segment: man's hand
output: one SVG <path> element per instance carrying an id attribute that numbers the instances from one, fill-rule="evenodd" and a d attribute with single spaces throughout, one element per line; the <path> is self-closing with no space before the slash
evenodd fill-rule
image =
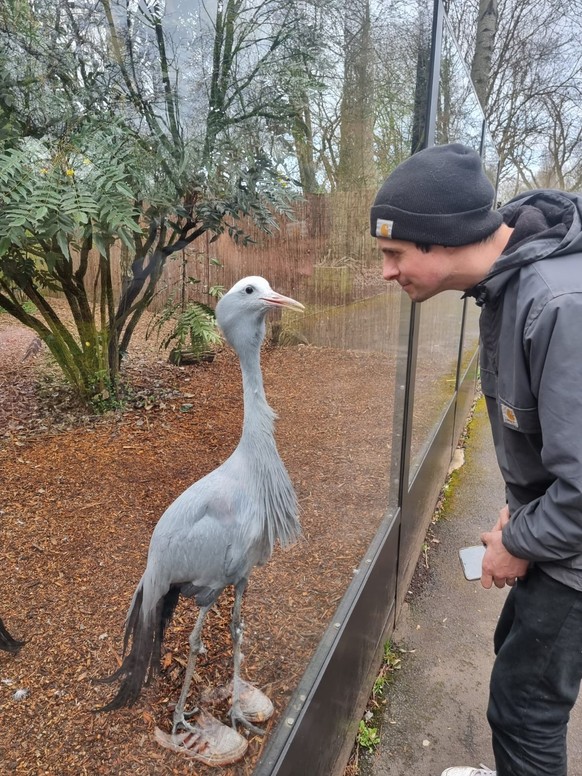
<path id="1" fill-rule="evenodd" d="M 507 504 L 501 509 L 500 509 L 498 521 L 495 525 L 492 530 L 495 531 L 501 531 L 504 527 L 510 520 L 509 508 Z"/>
<path id="2" fill-rule="evenodd" d="M 482 565 L 481 585 L 486 589 L 490 589 L 493 583 L 497 588 L 503 588 L 505 584 L 513 585 L 517 579 L 525 578 L 529 565 L 529 561 L 515 557 L 508 552 L 502 542 L 502 529 L 497 527 L 499 520 L 494 529 L 481 535 L 481 541 L 487 546 Z M 502 514 L 505 510 L 501 510 L 500 519 Z"/>

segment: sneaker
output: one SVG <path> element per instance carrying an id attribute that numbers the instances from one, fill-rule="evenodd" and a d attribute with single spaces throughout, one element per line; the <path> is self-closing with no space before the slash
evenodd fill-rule
<path id="1" fill-rule="evenodd" d="M 248 740 L 231 727 L 223 724 L 201 708 L 191 723 L 189 731 L 181 731 L 171 734 L 156 727 L 154 733 L 155 740 L 162 746 L 176 752 L 180 752 L 189 757 L 210 766 L 218 767 L 232 764 L 243 757 L 248 746 Z"/>
<path id="2" fill-rule="evenodd" d="M 440 776 L 496 776 L 496 771 L 492 770 L 481 764 L 480 768 L 475 768 L 467 766 L 465 767 L 452 767 L 445 769 Z"/>

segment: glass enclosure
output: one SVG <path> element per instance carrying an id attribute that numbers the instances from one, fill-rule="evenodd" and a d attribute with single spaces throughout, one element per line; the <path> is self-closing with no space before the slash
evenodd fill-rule
<path id="1" fill-rule="evenodd" d="M 446 457 L 456 444 L 450 418 L 463 381 L 471 392 L 478 339 L 478 310 L 453 291 L 414 306 L 396 284 L 383 282 L 381 261 L 369 229 L 369 208 L 381 181 L 399 163 L 424 146 L 459 141 L 481 151 L 492 182 L 496 177 L 496 155 L 465 67 L 445 18 L 441 50 L 435 51 L 433 3 L 362 0 L 310 4 L 300 0 L 77 2 L 50 1 L 9 19 L 15 42 L 2 67 L 37 73 L 40 93 L 15 85 L 11 103 L 27 114 L 0 150 L 19 146 L 38 162 L 40 180 L 53 173 L 79 187 L 65 192 L 71 212 L 83 201 L 78 191 L 87 176 L 113 176 L 104 200 L 126 197 L 131 203 L 106 235 L 108 205 L 101 220 L 75 212 L 69 249 L 74 282 L 88 290 L 88 305 L 108 333 L 107 314 L 117 306 L 128 314 L 148 299 L 136 332 L 170 308 L 183 314 L 193 302 L 214 306 L 217 297 L 244 276 L 264 276 L 276 290 L 305 304 L 304 314 L 284 310 L 270 315 L 261 361 L 267 399 L 278 416 L 275 439 L 298 496 L 304 538 L 254 571 L 244 600 L 246 679 L 266 689 L 275 706 L 268 748 L 255 736 L 237 773 L 307 773 L 286 749 L 295 719 L 314 713 L 313 746 L 330 774 L 351 736 L 327 745 L 332 726 L 351 731 L 384 637 L 395 621 L 397 588 L 405 589 L 443 472 L 435 466 L 418 512 L 409 497 L 436 448 Z M 147 354 L 134 357 L 128 336 L 126 371 L 157 363 L 161 383 L 174 391 L 154 425 L 146 414 L 131 440 L 119 441 L 119 458 L 139 445 L 158 449 L 160 465 L 153 485 L 143 486 L 140 465 L 118 467 L 118 491 L 131 492 L 131 542 L 117 518 L 118 552 L 103 554 L 89 577 L 78 580 L 79 590 L 94 584 L 105 602 L 80 634 L 63 634 L 49 621 L 47 640 L 78 636 L 87 643 L 85 671 L 92 677 L 108 673 L 120 645 L 98 650 L 100 634 L 119 634 L 135 584 L 142 572 L 153 525 L 168 503 L 154 497 L 163 480 L 178 495 L 193 479 L 222 463 L 238 440 L 243 408 L 237 355 L 222 345 L 203 366 L 173 361 L 149 339 Z M 166 703 L 177 700 L 195 609 L 180 609 L 165 659 L 167 671 L 148 689 L 146 719 L 167 731 L 172 726 Z M 230 647 L 218 646 L 214 628 L 228 632 L 231 599 L 220 600 L 204 638 L 212 655 L 198 666 L 194 694 L 230 680 Z M 66 677 L 62 700 L 52 689 L 55 677 L 35 663 L 29 674 L 46 676 L 47 715 L 66 702 L 80 730 L 93 731 L 92 709 L 95 691 Z M 68 767 L 81 774 L 89 757 L 92 773 L 114 773 L 109 754 L 118 744 L 114 726 L 99 722 L 99 735 L 82 734 Z M 105 520 L 117 514 L 118 496 L 100 500 L 98 472 L 90 470 L 86 482 L 64 484 L 48 471 L 43 486 L 73 515 L 83 511 L 75 494 L 87 488 Z M 143 734 L 138 710 L 129 736 L 140 737 L 139 773 L 175 774 L 172 758 L 162 759 L 153 736 Z M 333 693 L 339 682 L 326 670 L 349 655 L 351 676 L 327 720 L 307 709 L 317 692 Z M 67 284 L 47 277 L 64 243 L 56 236 L 41 274 L 56 310 L 72 298 Z M 21 754 L 49 770 L 58 762 L 57 737 L 48 737 L 39 755 L 37 739 L 21 741 Z M 39 587 L 36 605 L 50 607 L 50 595 Z M 430 104 L 430 79 L 439 83 L 437 104 Z M 51 51 L 63 51 L 57 76 Z M 36 450 L 39 460 L 50 457 L 40 441 Z M 306 738 L 295 749 L 312 752 Z M 16 610 L 16 597 L 2 601 Z"/>

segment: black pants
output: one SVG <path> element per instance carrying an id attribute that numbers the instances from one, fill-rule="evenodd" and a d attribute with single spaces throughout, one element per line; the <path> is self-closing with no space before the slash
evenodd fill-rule
<path id="1" fill-rule="evenodd" d="M 570 711 L 576 700 L 582 675 L 582 592 L 574 590 L 554 580 L 535 567 L 523 582 L 518 582 L 508 595 L 494 637 L 496 660 L 492 671 L 488 715 L 498 776 L 567 776 L 566 730 Z"/>

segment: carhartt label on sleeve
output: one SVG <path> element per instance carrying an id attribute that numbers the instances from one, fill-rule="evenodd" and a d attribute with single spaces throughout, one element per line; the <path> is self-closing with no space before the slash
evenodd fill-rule
<path id="1" fill-rule="evenodd" d="M 506 405 L 502 404 L 501 407 L 502 415 L 504 424 L 512 427 L 517 429 L 519 427 L 518 423 L 517 418 L 513 409 Z"/>

